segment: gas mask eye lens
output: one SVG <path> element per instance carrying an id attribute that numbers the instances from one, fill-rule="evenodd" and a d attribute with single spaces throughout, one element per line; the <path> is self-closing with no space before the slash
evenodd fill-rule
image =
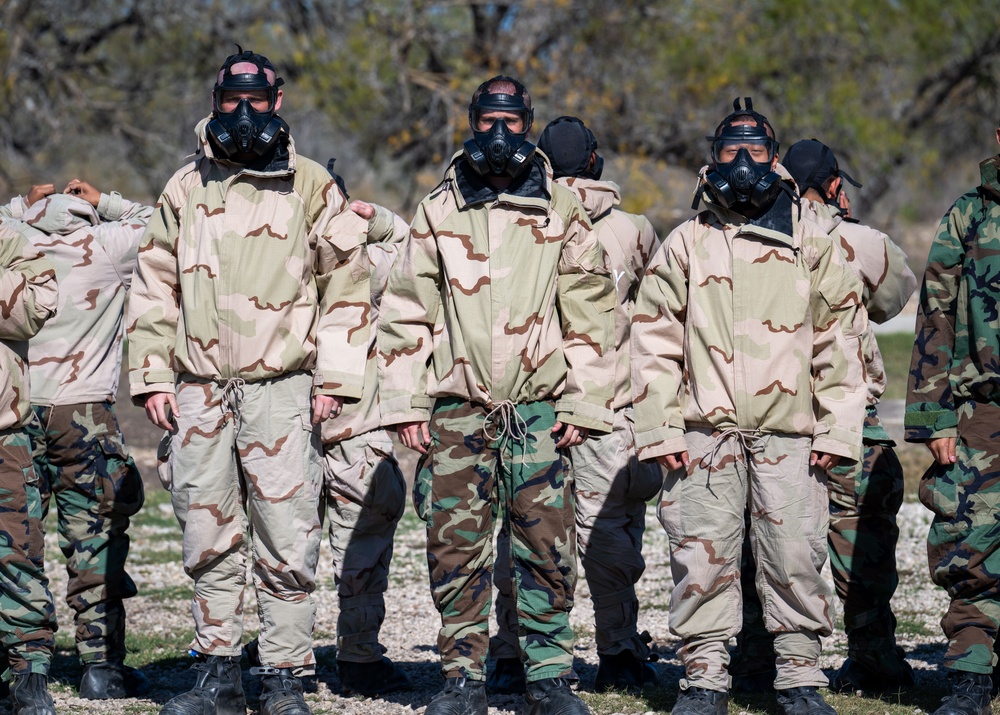
<path id="1" fill-rule="evenodd" d="M 218 101 L 218 108 L 220 112 L 231 113 L 237 109 L 242 99 L 247 99 L 253 110 L 260 112 L 267 112 L 272 109 L 270 92 L 263 90 L 258 91 L 220 91 Z"/>

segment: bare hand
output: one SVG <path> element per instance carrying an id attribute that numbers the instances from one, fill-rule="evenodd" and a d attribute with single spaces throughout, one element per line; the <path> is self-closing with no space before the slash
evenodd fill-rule
<path id="1" fill-rule="evenodd" d="M 148 418 L 155 426 L 169 431 L 175 426 L 174 417 L 180 415 L 175 395 L 167 392 L 156 392 L 150 394 L 145 400 L 145 410 Z"/>
<path id="2" fill-rule="evenodd" d="M 75 195 L 85 200 L 96 208 L 99 204 L 101 195 L 100 191 L 88 183 L 78 179 L 72 179 L 67 185 L 62 193 Z"/>
<path id="3" fill-rule="evenodd" d="M 317 394 L 312 397 L 312 424 L 317 425 L 326 420 L 332 417 L 336 417 L 341 411 L 343 402 L 342 398 L 330 395 Z"/>
<path id="4" fill-rule="evenodd" d="M 375 208 L 370 204 L 360 200 L 355 200 L 350 202 L 350 209 L 359 216 L 369 221 L 375 214 Z"/>
<path id="5" fill-rule="evenodd" d="M 55 193 L 55 189 L 54 184 L 48 183 L 50 184 L 32 185 L 28 193 L 25 198 L 25 203 L 29 206 L 45 197 Z"/>
<path id="6" fill-rule="evenodd" d="M 670 470 L 678 470 L 689 465 L 689 456 L 687 451 L 683 451 L 677 453 L 658 456 L 655 460 L 662 466 Z"/>
<path id="7" fill-rule="evenodd" d="M 957 439 L 954 437 L 944 437 L 931 440 L 926 444 L 932 453 L 937 463 L 941 465 L 950 465 L 955 463 L 957 459 L 956 451 Z"/>
<path id="8" fill-rule="evenodd" d="M 815 466 L 824 471 L 829 471 L 838 465 L 841 460 L 841 456 L 817 451 L 811 451 L 810 456 L 810 466 Z"/>
<path id="9" fill-rule="evenodd" d="M 422 454 L 427 454 L 427 446 L 431 444 L 431 439 L 428 422 L 409 422 L 396 425 L 398 435 L 404 446 L 417 451 Z"/>
<path id="10" fill-rule="evenodd" d="M 551 431 L 554 435 L 564 429 L 565 430 L 555 445 L 557 449 L 561 449 L 580 445 L 589 437 L 589 429 L 569 424 L 564 424 L 560 422 L 556 422 Z"/>

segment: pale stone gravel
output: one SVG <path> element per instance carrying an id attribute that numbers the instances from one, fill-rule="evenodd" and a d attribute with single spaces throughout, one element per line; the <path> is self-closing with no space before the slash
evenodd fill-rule
<path id="1" fill-rule="evenodd" d="M 347 698 L 338 694 L 338 683 L 333 668 L 337 606 L 328 544 L 324 543 L 319 578 L 316 650 L 320 664 L 315 691 L 307 696 L 315 713 L 337 713 L 345 715 L 391 715 L 420 711 L 441 686 L 435 646 L 439 620 L 429 596 L 421 526 L 409 510 L 397 536 L 389 590 L 386 596 L 388 613 L 381 637 L 390 658 L 402 665 L 415 686 L 412 692 L 390 694 L 380 699 Z M 903 504 L 898 559 L 901 583 L 893 606 L 906 623 L 920 625 L 927 635 L 914 635 L 912 624 L 902 629 L 899 638 L 918 674 L 918 686 L 942 685 L 938 667 L 945 648 L 938 623 L 946 602 L 944 592 L 929 583 L 924 540 L 931 515 L 918 503 Z M 658 667 L 667 686 L 673 688 L 681 674 L 674 652 L 678 642 L 668 632 L 668 603 L 672 584 L 669 574 L 666 538 L 651 508 L 647 510 L 647 528 L 644 551 L 648 569 L 637 587 L 643 609 L 639 628 L 648 630 L 661 657 Z M 181 652 L 155 653 L 155 664 L 145 670 L 156 686 L 149 699 L 106 704 L 76 699 L 74 684 L 62 671 L 76 672 L 71 654 L 58 659 L 56 698 L 59 713 L 156 713 L 168 698 L 189 688 L 193 679 Z M 131 567 L 141 595 L 129 603 L 129 627 L 135 632 L 186 632 L 192 630 L 188 602 L 181 597 L 163 602 L 141 594 L 171 587 L 184 594 L 191 584 L 178 561 Z M 585 580 L 580 579 L 572 621 L 578 632 L 576 655 L 582 690 L 592 686 L 597 660 L 594 648 L 591 604 Z M 134 530 L 134 551 L 180 550 L 179 530 L 160 527 Z M 826 640 L 823 666 L 834 671 L 843 659 L 847 643 L 840 631 Z M 50 570 L 60 623 L 71 623 L 63 597 L 66 571 L 59 566 Z M 490 715 L 520 712 L 523 701 L 520 697 L 490 697 Z M 254 600 L 248 593 L 244 623 L 249 631 L 258 628 Z M 257 688 L 253 678 L 246 674 L 244 683 L 250 697 L 256 698 Z M 58 556 L 56 537 L 50 533 L 47 545 L 50 558 Z M 626 711 L 630 713 L 641 700 L 625 699 Z M 616 697 L 607 700 L 605 715 L 615 710 Z M 3 703 L 0 715 L 11 712 Z M 165 514 L 170 515 L 169 505 L 162 505 Z"/>

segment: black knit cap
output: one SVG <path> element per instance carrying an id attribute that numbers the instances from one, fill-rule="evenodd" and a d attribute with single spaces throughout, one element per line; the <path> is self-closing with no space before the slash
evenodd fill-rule
<path id="1" fill-rule="evenodd" d="M 591 130 L 578 118 L 569 116 L 562 116 L 549 123 L 540 134 L 538 145 L 550 160 L 553 170 L 554 178 L 582 176 L 587 168 L 592 154 L 599 147 L 596 138 Z"/>
<path id="2" fill-rule="evenodd" d="M 800 191 L 804 192 L 811 188 L 823 193 L 824 185 L 833 177 L 840 177 L 857 187 L 863 186 L 840 169 L 834 152 L 819 140 L 811 139 L 797 142 L 788 149 L 781 162 L 791 175 Z"/>

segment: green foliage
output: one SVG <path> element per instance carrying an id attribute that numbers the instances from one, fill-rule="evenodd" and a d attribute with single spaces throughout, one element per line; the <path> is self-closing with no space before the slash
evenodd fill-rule
<path id="1" fill-rule="evenodd" d="M 914 338 L 912 333 L 877 334 L 877 344 L 883 360 L 887 382 L 886 392 L 883 396 L 884 400 L 897 399 L 905 399 L 908 373 L 913 346 Z"/>

